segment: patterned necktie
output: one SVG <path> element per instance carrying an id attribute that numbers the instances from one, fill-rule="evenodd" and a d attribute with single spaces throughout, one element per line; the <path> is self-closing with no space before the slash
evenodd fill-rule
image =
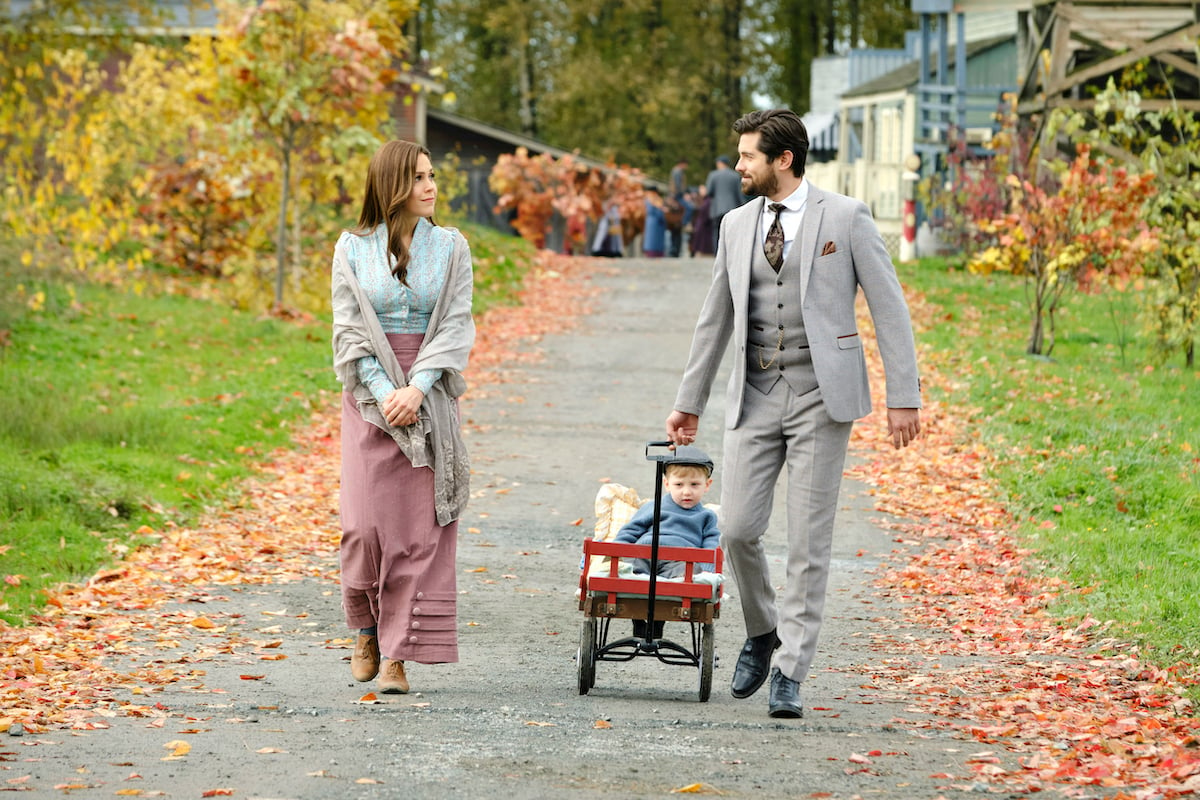
<path id="1" fill-rule="evenodd" d="M 784 238 L 780 217 L 782 212 L 786 207 L 780 203 L 772 203 L 768 205 L 768 209 L 775 213 L 775 218 L 765 237 L 764 244 L 764 251 L 766 258 L 776 273 L 780 271 L 783 262 Z"/>

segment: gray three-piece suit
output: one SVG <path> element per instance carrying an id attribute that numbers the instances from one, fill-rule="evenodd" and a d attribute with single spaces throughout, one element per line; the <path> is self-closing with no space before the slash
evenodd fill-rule
<path id="1" fill-rule="evenodd" d="M 764 200 L 756 199 L 729 213 L 723 223 L 710 289 L 700 313 L 690 353 L 674 409 L 700 416 L 731 335 L 734 343 L 734 364 L 727 392 L 721 499 L 722 544 L 738 587 L 748 636 L 763 635 L 775 627 L 782 642 L 776 662 L 784 676 L 803 681 L 815 653 L 823 612 L 838 491 L 852 422 L 872 411 L 867 369 L 855 318 L 855 298 L 861 286 L 874 322 L 877 344 L 885 366 L 888 408 L 919 408 L 921 404 L 914 342 L 908 309 L 890 257 L 867 207 L 859 201 L 810 186 L 800 228 L 777 275 L 763 255 L 760 222 Z M 788 550 L 786 584 L 778 610 L 762 539 L 769 522 L 776 478 L 786 463 Z"/>

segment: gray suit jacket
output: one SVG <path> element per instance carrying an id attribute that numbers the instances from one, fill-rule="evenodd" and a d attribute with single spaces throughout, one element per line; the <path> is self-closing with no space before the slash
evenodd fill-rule
<path id="1" fill-rule="evenodd" d="M 797 237 L 788 253 L 788 264 L 800 264 L 800 302 L 817 381 L 828 413 L 835 421 L 850 422 L 872 411 L 866 363 L 855 317 L 855 299 L 861 286 L 874 322 L 877 344 L 884 362 L 888 408 L 920 408 L 921 402 L 914 341 L 908 309 L 889 254 L 866 205 L 857 200 L 809 185 L 807 205 Z M 757 229 L 764 201 L 761 197 L 730 212 L 723 220 L 711 286 L 700 313 L 688 361 L 674 406 L 676 410 L 701 416 L 709 398 L 710 388 L 732 334 L 735 357 L 727 392 L 726 427 L 733 430 L 741 423 L 745 375 L 752 248 L 758 246 Z"/>

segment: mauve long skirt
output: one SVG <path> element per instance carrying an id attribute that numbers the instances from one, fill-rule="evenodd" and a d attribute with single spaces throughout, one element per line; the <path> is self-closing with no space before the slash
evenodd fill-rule
<path id="1" fill-rule="evenodd" d="M 457 662 L 456 599 L 456 560 L 457 521 L 441 527 L 436 522 L 432 468 L 415 468 L 389 435 L 363 419 L 351 394 L 343 392 L 340 512 L 343 531 L 340 550 L 343 605 L 348 626 L 353 630 L 377 626 L 381 654 L 393 660 L 439 663 Z M 423 339 L 423 334 L 388 334 L 388 340 L 405 372 L 409 371 Z"/>

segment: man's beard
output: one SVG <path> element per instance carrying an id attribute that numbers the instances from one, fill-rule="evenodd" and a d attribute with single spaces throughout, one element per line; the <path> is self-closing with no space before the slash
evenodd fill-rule
<path id="1" fill-rule="evenodd" d="M 751 197 L 761 196 L 765 197 L 769 197 L 775 194 L 779 188 L 778 178 L 774 173 L 770 173 L 766 177 L 760 181 L 751 176 L 747 176 L 750 181 L 749 186 L 743 186 L 743 193 Z"/>

